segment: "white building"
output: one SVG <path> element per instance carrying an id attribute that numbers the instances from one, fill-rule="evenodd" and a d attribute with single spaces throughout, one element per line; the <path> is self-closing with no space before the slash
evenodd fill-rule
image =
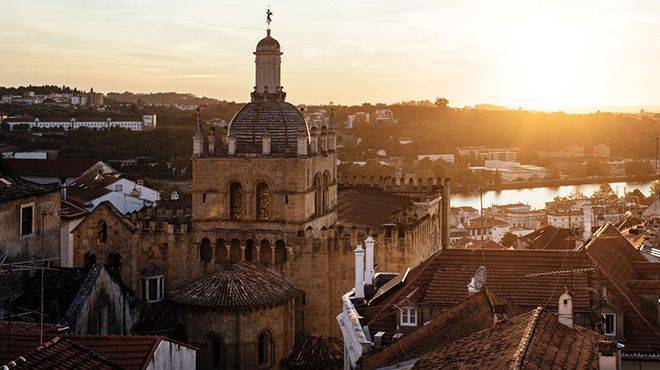
<path id="1" fill-rule="evenodd" d="M 46 129 L 59 128 L 66 130 L 82 128 L 99 129 L 106 129 L 114 127 L 118 127 L 128 129 L 134 131 L 141 131 L 155 128 L 157 123 L 157 116 L 153 114 L 149 115 L 143 115 L 141 121 L 114 121 L 109 118 L 105 121 L 78 121 L 73 118 L 69 121 L 40 121 L 38 118 L 33 121 L 10 121 L 5 123 L 12 131 L 16 125 L 25 125 L 29 127 L 29 129 L 36 128 Z"/>
<path id="2" fill-rule="evenodd" d="M 66 187 L 67 200 L 78 206 L 90 211 L 104 201 L 110 201 L 118 210 L 124 214 L 142 209 L 144 207 L 150 207 L 155 205 L 160 199 L 160 193 L 153 189 L 144 186 L 142 180 L 134 181 L 124 177 L 119 173 L 115 172 L 106 174 L 100 173 L 89 173 L 89 172 L 74 181 Z"/>

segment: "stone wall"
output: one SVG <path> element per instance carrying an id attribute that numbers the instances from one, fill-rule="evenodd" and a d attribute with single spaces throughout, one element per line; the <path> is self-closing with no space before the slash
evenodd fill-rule
<path id="1" fill-rule="evenodd" d="M 210 368 L 212 351 L 210 338 L 214 335 L 218 337 L 224 345 L 224 360 L 228 369 L 252 369 L 259 368 L 258 361 L 258 338 L 260 334 L 267 331 L 271 335 L 274 346 L 274 352 L 272 369 L 280 369 L 279 361 L 290 353 L 295 339 L 295 325 L 294 320 L 295 304 L 293 298 L 279 306 L 250 310 L 228 311 L 204 310 L 180 306 L 184 322 L 186 341 L 200 348 L 198 365 L 203 369 Z"/>
<path id="2" fill-rule="evenodd" d="M 59 190 L 50 193 L 7 201 L 0 204 L 0 253 L 14 260 L 21 260 L 41 257 L 42 239 L 44 250 L 44 258 L 59 257 L 60 231 L 59 227 L 60 199 Z M 28 236 L 21 236 L 20 229 L 20 219 L 21 205 L 33 204 L 33 233 Z M 50 209 L 49 214 L 41 215 L 41 209 Z"/>

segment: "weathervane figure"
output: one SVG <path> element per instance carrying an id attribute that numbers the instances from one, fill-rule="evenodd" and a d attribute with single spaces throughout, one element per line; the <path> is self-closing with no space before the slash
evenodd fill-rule
<path id="1" fill-rule="evenodd" d="M 272 18 L 271 18 L 273 14 L 271 10 L 270 9 L 270 5 L 267 9 L 266 16 L 267 14 L 267 19 L 268 29 L 270 29 L 270 25 L 272 21 Z"/>

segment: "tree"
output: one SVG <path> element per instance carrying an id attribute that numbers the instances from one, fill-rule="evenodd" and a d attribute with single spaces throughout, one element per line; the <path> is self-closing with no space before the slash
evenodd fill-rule
<path id="1" fill-rule="evenodd" d="M 651 188 L 651 196 L 653 196 L 655 198 L 660 198 L 660 180 L 656 180 L 652 185 Z"/>
<path id="2" fill-rule="evenodd" d="M 600 185 L 600 186 L 592 195 L 592 197 L 598 200 L 605 201 L 615 201 L 619 198 L 618 197 L 610 185 L 606 183 L 604 183 Z"/>
<path id="3" fill-rule="evenodd" d="M 448 99 L 440 97 L 437 97 L 435 101 L 435 105 L 440 108 L 447 108 L 449 103 Z"/>
<path id="4" fill-rule="evenodd" d="M 515 235 L 509 232 L 508 232 L 504 234 L 502 238 L 501 243 L 504 247 L 511 249 L 515 249 L 517 245 L 518 237 Z"/>

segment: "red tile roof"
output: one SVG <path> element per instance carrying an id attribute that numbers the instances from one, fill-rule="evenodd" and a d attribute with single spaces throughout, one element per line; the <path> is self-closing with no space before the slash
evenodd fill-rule
<path id="1" fill-rule="evenodd" d="M 532 369 L 599 369 L 598 350 L 598 341 L 604 338 L 600 335 L 580 327 L 570 328 L 558 322 L 555 316 L 539 307 L 534 311 L 520 315 L 509 320 L 500 321 L 488 329 L 480 331 L 460 340 L 445 345 L 432 352 L 421 357 L 415 364 L 413 369 L 467 369 L 498 369 L 509 368 Z"/>
<path id="2" fill-rule="evenodd" d="M 487 268 L 486 286 L 514 305 L 529 309 L 541 305 L 552 308 L 557 306 L 558 298 L 566 287 L 573 292 L 573 306 L 575 310 L 586 312 L 591 310 L 589 287 L 589 280 L 593 270 L 592 262 L 583 251 L 501 250 L 479 250 L 445 249 L 436 253 L 410 272 L 405 284 L 380 298 L 377 304 L 380 308 L 367 310 L 366 317 L 371 332 L 382 331 L 390 332 L 394 330 L 395 321 L 390 318 L 395 309 L 393 305 L 406 299 L 411 299 L 420 307 L 446 308 L 458 304 L 468 297 L 467 287 L 477 268 L 483 265 Z"/>
<path id="3" fill-rule="evenodd" d="M 247 262 L 222 264 L 219 269 L 212 273 L 179 288 L 169 293 L 171 300 L 177 303 L 190 306 L 209 308 L 234 309 L 246 309 L 280 304 L 301 293 L 300 289 L 272 270 L 259 265 Z"/>
<path id="4" fill-rule="evenodd" d="M 596 232 L 590 241 L 584 247 L 588 256 L 597 264 L 605 277 L 610 283 L 624 298 L 627 313 L 624 317 L 624 333 L 626 340 L 624 353 L 653 353 L 660 356 L 660 330 L 657 317 L 657 275 L 652 272 L 658 271 L 658 266 L 649 266 L 648 262 L 613 225 L 607 224 Z M 647 303 L 640 295 L 635 293 L 635 289 L 642 285 L 654 287 L 653 304 Z"/>
<path id="5" fill-rule="evenodd" d="M 9 369 L 46 369 L 50 370 L 57 369 L 121 369 L 121 367 L 107 359 L 72 341 L 59 337 L 55 337 L 43 345 L 6 364 Z"/>
<path id="6" fill-rule="evenodd" d="M 100 355 L 125 369 L 131 369 L 140 370 L 146 368 L 162 338 L 155 336 L 125 336 L 103 335 L 67 335 L 62 337 L 76 343 Z"/>
<path id="7" fill-rule="evenodd" d="M 0 202 L 5 202 L 11 200 L 24 198 L 51 193 L 59 191 L 59 187 L 52 184 L 46 184 L 46 185 L 34 183 L 16 176 L 12 176 L 0 175 Z"/>
<path id="8" fill-rule="evenodd" d="M 519 239 L 526 244 L 526 249 L 560 250 L 571 250 L 576 249 L 576 244 L 569 229 L 562 228 L 558 228 L 552 225 L 548 225 L 522 237 Z"/>
<path id="9" fill-rule="evenodd" d="M 364 369 L 374 369 L 392 365 L 414 359 L 433 351 L 442 346 L 449 344 L 474 333 L 491 327 L 499 319 L 516 316 L 519 310 L 511 306 L 503 299 L 488 289 L 482 289 L 459 304 L 444 311 L 423 326 L 406 335 L 380 350 L 371 353 L 364 357 L 362 364 Z"/>
<path id="10" fill-rule="evenodd" d="M 337 338 L 301 334 L 303 335 L 297 335 L 291 354 L 287 358 L 282 361 L 287 369 L 322 369 L 326 370 L 335 369 L 341 369 L 343 366 L 343 343 Z"/>

